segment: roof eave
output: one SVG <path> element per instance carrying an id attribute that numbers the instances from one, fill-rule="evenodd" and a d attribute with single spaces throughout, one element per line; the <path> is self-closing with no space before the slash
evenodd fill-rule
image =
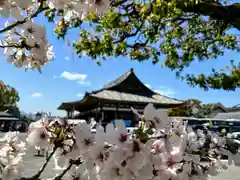
<path id="1" fill-rule="evenodd" d="M 151 103 L 157 105 L 181 105 L 185 102 L 183 101 L 176 100 L 176 101 L 180 101 L 176 103 L 169 103 L 155 102 L 149 102 L 139 101 L 133 102 L 135 101 L 128 101 L 130 102 L 140 104 L 144 103 L 142 104 L 147 104 Z M 125 100 L 117 100 L 105 98 L 100 97 L 102 98 L 93 95 L 93 94 L 88 95 L 90 96 L 97 99 L 102 100 L 112 101 L 121 102 L 129 102 Z"/>
<path id="2" fill-rule="evenodd" d="M 63 110 L 74 109 L 74 106 L 76 106 L 76 104 L 80 104 L 85 102 L 90 97 L 90 93 L 88 93 L 86 92 L 84 96 L 81 100 L 76 101 L 66 102 L 62 103 L 57 109 L 59 110 Z M 66 108 L 66 106 L 69 106 L 69 108 Z"/>

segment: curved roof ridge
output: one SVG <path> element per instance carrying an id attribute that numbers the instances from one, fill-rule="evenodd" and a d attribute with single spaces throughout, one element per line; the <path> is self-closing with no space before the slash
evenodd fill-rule
<path id="1" fill-rule="evenodd" d="M 105 85 L 104 86 L 102 89 L 103 91 L 103 89 L 107 90 L 113 87 L 118 85 L 128 78 L 131 74 L 134 74 L 135 76 L 134 70 L 132 67 L 131 69 L 122 75 L 111 81 Z"/>

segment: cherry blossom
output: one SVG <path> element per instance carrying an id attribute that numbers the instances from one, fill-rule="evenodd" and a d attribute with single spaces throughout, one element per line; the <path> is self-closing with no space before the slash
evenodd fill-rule
<path id="1" fill-rule="evenodd" d="M 21 171 L 23 167 L 22 164 L 23 163 L 22 160 L 26 150 L 26 144 L 23 142 L 18 140 L 18 133 L 16 132 L 8 132 L 2 140 L 2 142 L 6 142 L 0 148 L 0 168 L 2 173 L 0 175 L 2 179 L 10 180 L 11 179 L 20 178 L 21 176 Z"/>
<path id="2" fill-rule="evenodd" d="M 115 128 L 114 125 L 111 123 L 109 123 L 106 127 L 107 141 L 111 144 L 115 144 L 116 146 L 120 146 L 124 144 L 129 138 L 127 133 L 126 130 L 124 121 L 120 120 L 116 120 L 115 123 Z"/>
<path id="3" fill-rule="evenodd" d="M 0 42 L 0 48 L 4 48 L 4 54 L 6 55 L 8 62 L 14 64 L 17 68 L 34 69 L 38 69 L 41 73 L 41 68 L 48 63 L 54 59 L 53 46 L 48 43 L 46 36 L 46 29 L 44 25 L 40 25 L 34 22 L 33 18 L 42 12 L 49 10 L 63 11 L 63 20 L 67 23 L 76 20 L 81 20 L 85 18 L 89 12 L 94 12 L 99 15 L 103 14 L 105 12 L 109 9 L 110 4 L 110 0 L 93 1 L 95 0 L 23 0 L 0 0 L 0 15 L 8 20 L 12 20 L 10 22 L 6 21 L 5 26 L 2 30 L 0 28 L 0 33 L 4 32 L 3 37 L 4 37 Z"/>
<path id="4" fill-rule="evenodd" d="M 6 165 L 3 169 L 2 175 L 3 179 L 10 180 L 14 179 L 22 177 L 21 176 L 21 171 L 23 168 L 22 166 L 23 160 L 21 156 L 17 156 L 17 157 L 10 159 Z"/>
<path id="5" fill-rule="evenodd" d="M 29 134 L 27 138 L 28 145 L 32 146 L 33 147 L 39 147 L 39 149 L 43 149 L 49 147 L 49 138 L 50 136 L 48 131 L 43 127 L 39 128 L 37 128 L 32 130 Z"/>
<path id="6" fill-rule="evenodd" d="M 39 68 L 43 66 L 54 58 L 54 53 L 52 52 L 53 48 L 49 45 L 47 40 L 46 37 L 46 32 L 45 27 L 34 23 L 33 20 L 28 20 L 27 22 L 22 25 L 18 26 L 18 27 L 6 32 L 5 39 L 2 40 L 1 44 L 6 47 L 4 51 L 4 53 L 8 58 L 9 62 L 14 64 L 18 67 L 31 68 Z"/>
<path id="7" fill-rule="evenodd" d="M 100 180 L 207 180 L 209 176 L 216 176 L 228 168 L 221 161 L 222 155 L 227 156 L 229 164 L 240 166 L 240 156 L 239 147 L 232 142 L 232 137 L 220 135 L 205 128 L 201 130 L 194 130 L 190 127 L 183 120 L 169 118 L 167 112 L 160 109 L 156 109 L 153 104 L 147 104 L 142 115 L 132 108 L 132 112 L 139 117 L 140 124 L 134 135 L 130 137 L 127 133 L 124 121 L 118 119 L 115 124 L 109 123 L 105 128 L 93 121 L 89 124 L 85 122 L 73 127 L 64 119 L 57 119 L 51 120 L 45 117 L 40 120 L 30 124 L 27 138 L 25 142 L 20 141 L 17 132 L 10 132 L 0 139 L 1 143 L 0 150 L 0 161 L 1 179 L 26 179 L 21 176 L 23 160 L 27 149 L 33 147 L 37 149 L 43 149 L 48 150 L 50 154 L 42 168 L 34 175 L 32 179 L 39 179 L 48 162 L 53 158 L 57 172 L 56 179 L 61 179 L 67 173 L 69 179 Z M 34 20 L 40 13 L 48 11 L 61 13 L 61 20 L 53 20 L 57 26 L 70 25 L 75 20 L 84 20 L 91 11 L 100 16 L 109 10 L 111 0 L 0 0 L 0 17 L 5 19 L 4 27 L 0 31 L 2 34 L 0 42 L 0 48 L 3 48 L 7 61 L 19 68 L 32 69 L 38 69 L 40 72 L 42 67 L 53 60 L 55 56 L 53 50 L 53 46 L 48 42 L 47 38 L 46 27 L 35 22 Z M 96 134 L 91 133 L 91 129 L 96 126 Z M 202 163 L 202 160 L 207 160 L 207 163 Z"/>
<path id="8" fill-rule="evenodd" d="M 164 111 L 160 109 L 157 110 L 153 105 L 154 104 L 149 104 L 145 107 L 144 112 L 144 116 L 145 120 L 151 122 L 152 124 L 155 128 L 157 130 L 165 131 L 169 129 L 170 127 L 170 123 L 167 113 L 167 111 Z"/>
<path id="9" fill-rule="evenodd" d="M 75 135 L 76 139 L 76 143 L 79 148 L 79 151 L 80 149 L 81 153 L 85 153 L 85 152 L 89 151 L 89 147 L 91 147 L 91 146 L 94 142 L 94 136 L 91 132 L 90 125 L 85 122 L 80 124 L 75 127 L 74 128 Z"/>
<path id="10" fill-rule="evenodd" d="M 205 128 L 201 130 L 194 130 L 181 120 L 167 117 L 165 113 L 156 109 L 150 104 L 145 108 L 143 117 L 142 123 L 136 132 L 136 136 L 130 138 L 126 132 L 124 121 L 120 120 L 116 120 L 115 124 L 109 123 L 105 129 L 99 124 L 96 127 L 96 134 L 91 134 L 92 123 L 83 122 L 74 127 L 69 124 L 65 119 L 56 119 L 52 120 L 45 118 L 31 124 L 29 128 L 29 133 L 26 140 L 28 147 L 34 146 L 35 147 L 48 149 L 51 152 L 45 163 L 47 164 L 52 157 L 55 164 L 56 177 L 67 176 L 68 179 L 101 180 L 99 179 L 124 180 L 132 179 L 135 180 L 201 180 L 206 180 L 211 176 L 217 176 L 228 167 L 220 161 L 222 154 L 229 157 L 229 165 L 233 164 L 239 167 L 240 161 L 240 152 L 231 148 L 229 143 L 231 136 L 222 136 Z M 0 140 L 5 144 L 1 147 L 0 156 L 0 160 L 3 165 L 1 168 L 5 179 L 21 179 L 22 160 L 25 154 L 26 148 L 26 143 L 18 141 L 17 132 L 5 134 L 7 135 Z M 155 135 L 147 134 L 152 131 Z M 40 177 L 39 173 L 33 177 Z M 207 158 L 207 162 L 201 162 Z"/>

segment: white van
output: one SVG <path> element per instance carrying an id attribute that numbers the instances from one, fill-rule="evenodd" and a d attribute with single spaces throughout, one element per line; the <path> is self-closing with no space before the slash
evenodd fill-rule
<path id="1" fill-rule="evenodd" d="M 139 128 L 135 127 L 127 127 L 126 129 L 128 134 L 132 134 L 134 131 L 135 130 Z"/>
<path id="2" fill-rule="evenodd" d="M 68 119 L 68 124 L 70 124 L 74 126 L 79 124 L 82 123 L 86 122 L 86 120 L 82 119 Z"/>
<path id="3" fill-rule="evenodd" d="M 128 127 L 126 128 L 127 134 L 131 137 L 129 138 L 134 138 L 135 136 L 134 131 L 138 129 L 137 127 Z"/>

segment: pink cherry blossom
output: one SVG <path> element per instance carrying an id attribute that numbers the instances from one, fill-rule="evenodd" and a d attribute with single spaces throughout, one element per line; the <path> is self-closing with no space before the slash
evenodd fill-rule
<path id="1" fill-rule="evenodd" d="M 229 165 L 233 164 L 239 167 L 240 161 L 240 155 L 237 149 L 235 153 L 227 143 L 232 136 L 222 137 L 217 134 L 206 129 L 196 131 L 189 127 L 179 119 L 172 119 L 165 116 L 165 114 L 157 110 L 150 104 L 144 111 L 145 116 L 135 136 L 130 138 L 126 131 L 125 123 L 121 120 L 117 120 L 115 124 L 109 123 L 105 129 L 99 124 L 96 127 L 96 135 L 91 132 L 92 123 L 81 122 L 73 128 L 67 121 L 60 119 L 56 119 L 50 122 L 46 118 L 31 124 L 26 142 L 29 147 L 45 148 L 53 152 L 52 157 L 55 165 L 55 169 L 58 173 L 62 171 L 66 168 L 68 169 L 66 176 L 69 178 L 80 178 L 86 180 L 130 180 L 199 180 L 206 180 L 211 176 L 217 176 L 228 167 L 221 162 L 221 155 L 228 156 Z M 4 178 L 21 178 L 21 163 L 26 150 L 26 144 L 18 140 L 18 133 L 14 132 L 6 134 L 1 140 L 3 144 L 0 148 L 0 162 L 5 165 L 2 169 Z M 70 164 L 79 158 L 81 159 L 81 163 L 77 164 Z M 200 160 L 207 157 L 208 162 L 204 164 Z M 146 125 L 148 122 L 153 123 L 153 127 Z M 151 133 L 148 134 L 149 128 L 153 128 Z"/>

